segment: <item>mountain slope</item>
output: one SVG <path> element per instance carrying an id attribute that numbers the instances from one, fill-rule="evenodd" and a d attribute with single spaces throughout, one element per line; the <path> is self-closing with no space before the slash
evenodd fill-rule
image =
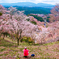
<path id="1" fill-rule="evenodd" d="M 50 12 L 51 8 L 47 8 L 39 7 L 26 7 L 16 6 L 12 6 L 17 8 L 17 10 L 24 11 L 24 13 L 27 15 L 32 13 L 35 14 L 50 14 Z M 6 8 L 8 8 L 7 6 Z"/>

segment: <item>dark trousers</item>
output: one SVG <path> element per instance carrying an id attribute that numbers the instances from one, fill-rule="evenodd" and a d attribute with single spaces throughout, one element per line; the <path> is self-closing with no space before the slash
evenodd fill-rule
<path id="1" fill-rule="evenodd" d="M 23 56 L 26 58 L 27 58 L 27 56 Z"/>

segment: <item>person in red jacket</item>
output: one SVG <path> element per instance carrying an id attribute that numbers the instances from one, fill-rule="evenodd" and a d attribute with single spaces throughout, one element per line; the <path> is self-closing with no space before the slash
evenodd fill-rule
<path id="1" fill-rule="evenodd" d="M 26 59 L 29 54 L 29 50 L 27 50 L 26 46 L 24 50 L 23 49 L 24 55 L 24 56 Z"/>

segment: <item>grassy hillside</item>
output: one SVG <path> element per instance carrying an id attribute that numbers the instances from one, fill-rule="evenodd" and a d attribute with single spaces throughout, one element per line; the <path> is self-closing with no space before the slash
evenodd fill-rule
<path id="1" fill-rule="evenodd" d="M 16 42 L 11 40 L 10 38 L 5 38 L 4 41 L 1 37 L 0 39 L 0 59 L 9 59 L 7 58 L 14 59 L 24 59 L 23 55 L 23 51 L 24 47 L 27 47 L 29 51 L 29 57 L 27 58 L 34 59 L 59 59 L 59 42 L 58 41 L 53 43 L 51 43 L 40 45 L 39 44 L 35 45 L 28 45 L 30 44 L 23 42 L 22 44 L 20 41 L 20 44 L 17 48 L 16 43 Z M 32 55 L 34 52 L 35 56 L 36 57 L 30 57 L 31 53 Z"/>

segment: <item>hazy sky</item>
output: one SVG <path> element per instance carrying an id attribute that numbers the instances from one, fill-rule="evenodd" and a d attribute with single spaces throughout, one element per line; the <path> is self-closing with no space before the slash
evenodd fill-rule
<path id="1" fill-rule="evenodd" d="M 59 3 L 59 0 L 0 0 L 0 3 L 11 3 L 22 2 L 29 2 L 38 3 L 42 3 L 53 4 Z"/>

